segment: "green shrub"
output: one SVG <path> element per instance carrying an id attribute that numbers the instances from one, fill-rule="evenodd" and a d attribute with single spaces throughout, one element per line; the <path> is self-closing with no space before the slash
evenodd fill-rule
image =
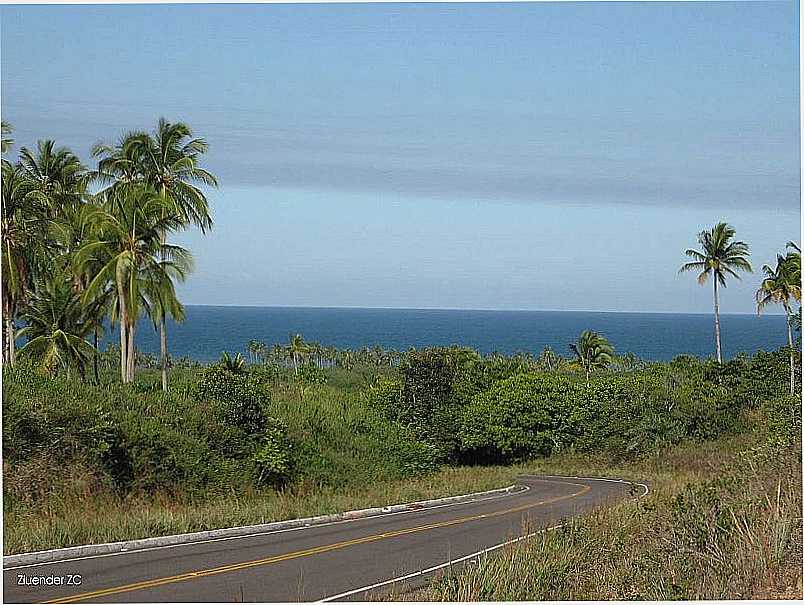
<path id="1" fill-rule="evenodd" d="M 399 406 L 391 412 L 390 418 L 410 430 L 419 438 L 429 443 L 438 450 L 441 458 L 449 459 L 457 449 L 457 441 L 454 429 L 460 405 L 453 389 L 456 367 L 448 352 L 443 349 L 426 349 L 422 351 L 410 351 L 401 363 L 400 372 L 403 378 L 402 390 Z"/>
<path id="2" fill-rule="evenodd" d="M 385 417 L 394 420 L 400 420 L 399 413 L 402 400 L 402 384 L 398 379 L 382 376 L 376 379 L 370 386 L 366 392 L 368 403 L 381 414 Z"/>
<path id="3" fill-rule="evenodd" d="M 475 397 L 463 413 L 460 436 L 462 447 L 476 460 L 493 460 L 546 455 L 568 447 L 581 452 L 607 451 L 618 456 L 639 455 L 686 439 L 695 440 L 712 439 L 735 428 L 740 409 L 730 399 L 728 389 L 697 377 L 695 372 L 684 371 L 685 377 L 680 380 L 677 367 L 666 373 L 661 367 L 651 367 L 641 372 L 613 373 L 595 378 L 587 385 L 571 376 L 556 374 L 523 374 L 497 383 L 489 390 Z"/>
<path id="4" fill-rule="evenodd" d="M 757 408 L 765 402 L 780 396 L 789 395 L 790 384 L 789 371 L 789 349 L 784 347 L 772 352 L 760 351 L 750 358 L 744 355 L 739 356 L 723 364 L 710 360 L 703 364 L 703 376 L 705 380 L 725 387 L 729 390 L 736 405 L 748 408 Z M 796 372 L 796 381 L 797 393 L 801 388 L 801 356 L 799 351 L 794 351 Z"/>
<path id="5" fill-rule="evenodd" d="M 266 428 L 252 457 L 255 469 L 255 480 L 258 485 L 267 485 L 276 486 L 281 485 L 290 479 L 293 470 L 292 445 L 287 436 L 287 428 L 284 423 L 274 418 L 268 417 L 266 421 Z"/>
<path id="6" fill-rule="evenodd" d="M 477 396 L 464 411 L 459 433 L 462 448 L 476 459 L 492 460 L 544 455 L 562 447 L 571 440 L 572 428 L 570 424 L 573 407 L 583 395 L 583 390 L 577 382 L 564 376 L 531 373 L 519 375 L 496 383 L 491 389 Z"/>
<path id="7" fill-rule="evenodd" d="M 212 399 L 222 404 L 221 408 L 225 422 L 241 429 L 248 435 L 257 435 L 265 429 L 265 416 L 264 409 L 267 405 L 269 397 L 267 391 L 260 389 L 255 381 L 250 380 L 248 374 L 244 372 L 234 372 L 220 365 L 215 365 L 203 370 L 198 386 L 198 396 L 202 399 Z"/>
<path id="8" fill-rule="evenodd" d="M 740 408 L 734 401 L 728 389 L 715 383 L 699 380 L 692 380 L 678 386 L 672 393 L 671 397 L 675 405 L 671 411 L 681 426 L 682 436 L 694 440 L 711 440 L 733 429 L 738 419 Z"/>

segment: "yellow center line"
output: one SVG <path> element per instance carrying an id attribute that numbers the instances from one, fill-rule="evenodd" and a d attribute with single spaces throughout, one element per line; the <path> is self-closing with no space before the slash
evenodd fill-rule
<path id="1" fill-rule="evenodd" d="M 101 597 L 154 587 L 261 566 L 332 551 L 356 545 L 404 535 L 512 513 L 573 498 L 592 490 L 589 486 L 575 483 L 561 482 L 566 484 L 582 487 L 579 491 L 571 494 L 494 512 L 475 515 L 372 535 L 255 560 L 198 570 L 161 578 L 154 579 L 67 596 L 43 602 L 45 603 L 70 603 L 96 597 Z"/>

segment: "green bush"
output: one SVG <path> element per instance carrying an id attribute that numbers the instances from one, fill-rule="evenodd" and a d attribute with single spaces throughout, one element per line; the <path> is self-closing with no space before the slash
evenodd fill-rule
<path id="1" fill-rule="evenodd" d="M 266 428 L 252 457 L 255 469 L 255 480 L 258 485 L 280 486 L 289 480 L 293 470 L 292 445 L 287 436 L 287 426 L 282 422 L 269 416 L 266 420 Z"/>
<path id="2" fill-rule="evenodd" d="M 712 439 L 735 428 L 740 408 L 733 404 L 725 387 L 705 381 L 692 372 L 683 380 L 659 367 L 652 367 L 640 372 L 612 373 L 592 379 L 588 385 L 571 376 L 558 374 L 524 374 L 498 382 L 492 388 L 476 397 L 463 413 L 460 433 L 461 445 L 471 457 L 482 461 L 546 455 L 568 448 L 584 452 L 605 451 L 622 456 L 639 455 L 686 439 L 699 440 Z"/>
<path id="3" fill-rule="evenodd" d="M 720 385 L 702 380 L 692 380 L 678 386 L 672 393 L 671 398 L 675 405 L 672 409 L 673 415 L 680 425 L 682 436 L 694 440 L 711 440 L 735 428 L 739 415 L 740 407 L 734 400 L 728 389 Z"/>
<path id="4" fill-rule="evenodd" d="M 571 420 L 573 408 L 583 396 L 583 389 L 576 381 L 563 376 L 533 373 L 519 375 L 496 383 L 492 388 L 476 397 L 464 411 L 459 434 L 462 448 L 472 457 L 482 460 L 495 460 L 548 454 L 566 445 L 572 438 Z"/>
<path id="5" fill-rule="evenodd" d="M 765 402 L 780 396 L 789 395 L 790 384 L 789 363 L 789 349 L 784 347 L 772 352 L 760 351 L 750 358 L 742 355 L 720 365 L 713 359 L 703 363 L 703 376 L 705 380 L 726 387 L 731 393 L 735 404 L 748 408 L 757 408 Z M 800 351 L 794 351 L 796 372 L 796 383 L 797 393 L 801 388 L 801 358 Z"/>
<path id="6" fill-rule="evenodd" d="M 385 417 L 394 420 L 400 420 L 400 411 L 403 393 L 401 380 L 385 376 L 380 376 L 370 386 L 366 392 L 368 403 L 381 414 Z"/>
<path id="7" fill-rule="evenodd" d="M 233 372 L 220 365 L 214 365 L 202 371 L 198 387 L 198 396 L 202 399 L 212 399 L 222 404 L 221 410 L 226 423 L 241 429 L 248 435 L 257 435 L 265 429 L 265 417 L 264 408 L 268 405 L 269 399 L 268 392 L 259 388 L 258 384 L 250 379 L 247 373 L 239 373 Z"/>
<path id="8" fill-rule="evenodd" d="M 422 351 L 410 351 L 401 363 L 400 370 L 403 379 L 401 396 L 398 407 L 391 411 L 390 419 L 399 423 L 415 434 L 420 439 L 429 443 L 438 450 L 440 457 L 445 460 L 450 459 L 457 448 L 457 441 L 454 429 L 460 405 L 453 388 L 456 371 L 455 363 L 445 349 L 426 349 Z"/>

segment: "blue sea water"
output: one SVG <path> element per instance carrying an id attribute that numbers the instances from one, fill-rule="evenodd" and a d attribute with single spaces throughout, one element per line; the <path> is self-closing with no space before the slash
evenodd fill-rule
<path id="1" fill-rule="evenodd" d="M 299 333 L 307 340 L 339 348 L 357 348 L 377 345 L 398 350 L 455 344 L 471 347 L 483 353 L 495 351 L 506 354 L 527 350 L 537 355 L 547 344 L 559 354 L 569 355 L 568 344 L 575 341 L 582 330 L 591 329 L 603 333 L 620 353 L 631 352 L 646 360 L 667 360 L 684 353 L 705 357 L 714 355 L 714 328 L 712 314 L 611 313 L 597 312 L 317 308 L 209 306 L 186 306 L 186 321 L 182 324 L 168 323 L 169 350 L 174 357 L 186 356 L 201 361 L 216 360 L 224 350 L 245 353 L 248 342 L 253 339 L 271 344 L 289 341 L 289 335 Z M 778 315 L 722 315 L 721 321 L 724 355 L 729 358 L 740 352 L 752 353 L 758 350 L 773 350 L 786 343 L 785 317 Z M 139 324 L 135 342 L 142 351 L 155 352 L 159 350 L 158 334 L 147 319 Z"/>

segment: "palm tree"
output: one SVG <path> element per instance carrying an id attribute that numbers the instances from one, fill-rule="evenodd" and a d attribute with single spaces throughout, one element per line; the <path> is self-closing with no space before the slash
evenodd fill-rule
<path id="1" fill-rule="evenodd" d="M 75 262 L 77 252 L 85 243 L 94 239 L 97 235 L 103 212 L 99 206 L 93 203 L 83 203 L 63 208 L 61 213 L 50 223 L 49 234 L 50 244 L 60 251 L 53 264 L 60 270 L 71 274 L 74 292 L 82 296 L 91 279 L 100 270 L 102 263 L 97 259 L 85 259 L 81 265 Z M 93 372 L 95 383 L 99 383 L 98 352 L 100 335 L 103 330 L 103 322 L 109 311 L 110 303 L 113 297 L 113 289 L 110 284 L 106 289 L 97 293 L 94 299 L 86 303 L 85 312 L 87 319 L 92 325 L 94 351 L 93 356 Z"/>
<path id="2" fill-rule="evenodd" d="M 173 214 L 178 220 L 177 228 L 185 228 L 191 225 L 199 226 L 204 233 L 213 226 L 206 196 L 198 185 L 217 186 L 217 180 L 212 174 L 198 165 L 199 157 L 207 151 L 209 145 L 202 139 L 192 137 L 192 130 L 184 123 L 170 123 L 161 117 L 153 134 L 134 132 L 126 134 L 115 147 L 97 145 L 93 151 L 94 156 L 101 157 L 97 174 L 99 180 L 117 182 L 142 182 L 151 186 L 167 203 L 165 211 Z M 167 391 L 167 336 L 163 310 L 159 326 L 162 384 L 163 390 Z M 164 243 L 166 232 L 161 235 Z"/>
<path id="3" fill-rule="evenodd" d="M 607 339 L 602 335 L 596 332 L 588 330 L 583 330 L 576 344 L 570 344 L 569 347 L 574 354 L 576 358 L 574 363 L 584 369 L 586 376 L 586 382 L 589 383 L 590 373 L 595 368 L 603 368 L 607 367 L 614 357 L 614 349 Z"/>
<path id="4" fill-rule="evenodd" d="M 8 122 L 2 121 L 0 124 L 0 153 L 5 153 L 12 147 L 14 143 L 14 139 L 9 136 L 13 130 L 12 126 Z"/>
<path id="5" fill-rule="evenodd" d="M 791 240 L 785 246 L 791 251 L 786 254 L 787 261 L 792 268 L 790 278 L 795 283 L 800 285 L 802 283 L 801 274 L 801 253 L 800 246 Z M 802 308 L 799 304 L 799 309 L 793 316 L 793 324 L 796 330 L 800 335 L 801 327 L 801 318 Z M 800 345 L 800 337 L 799 342 Z"/>
<path id="6" fill-rule="evenodd" d="M 559 357 L 549 346 L 545 346 L 536 363 L 539 366 L 545 370 L 551 372 L 557 369 L 559 365 Z"/>
<path id="7" fill-rule="evenodd" d="M 84 197 L 89 180 L 89 175 L 77 156 L 65 147 L 56 147 L 53 140 L 40 140 L 35 153 L 24 146 L 20 151 L 20 163 L 30 178 L 37 183 L 38 188 L 46 195 L 50 203 L 50 217 L 55 219 L 64 207 L 79 203 Z"/>
<path id="8" fill-rule="evenodd" d="M 43 248 L 47 224 L 48 199 L 21 167 L 2 160 L 2 207 L 0 211 L 2 218 L 2 270 L 3 356 L 3 361 L 13 366 L 15 362 L 15 321 L 18 309 L 32 288 L 36 265 L 42 262 Z"/>
<path id="9" fill-rule="evenodd" d="M 298 368 L 299 362 L 307 352 L 308 346 L 304 341 L 300 334 L 296 334 L 291 337 L 288 349 L 291 356 L 294 368 L 294 373 L 298 378 Z"/>
<path id="10" fill-rule="evenodd" d="M 113 318 L 118 318 L 120 323 L 121 375 L 123 382 L 132 382 L 134 378 L 134 335 L 137 321 L 143 310 L 164 322 L 164 313 L 173 314 L 176 319 L 181 319 L 180 307 L 176 303 L 173 283 L 175 279 L 183 280 L 192 268 L 192 257 L 186 249 L 165 243 L 162 234 L 176 228 L 178 221 L 176 216 L 166 211 L 167 202 L 150 188 L 142 185 L 124 185 L 108 190 L 105 195 L 105 205 L 100 222 L 100 236 L 82 247 L 77 254 L 76 262 L 82 266 L 85 262 L 102 260 L 102 267 L 88 285 L 84 294 L 85 303 L 90 301 L 110 283 L 116 289 Z"/>
<path id="11" fill-rule="evenodd" d="M 756 293 L 757 310 L 758 314 L 770 303 L 781 304 L 785 311 L 787 323 L 787 333 L 790 358 L 790 394 L 795 395 L 795 369 L 793 337 L 793 312 L 791 308 L 791 300 L 801 301 L 800 266 L 796 268 L 794 259 L 790 253 L 786 256 L 777 255 L 777 260 L 775 268 L 765 264 L 762 268 L 765 277 Z"/>
<path id="12" fill-rule="evenodd" d="M 194 138 L 189 126 L 181 122 L 171 123 L 161 117 L 152 135 L 142 135 L 132 138 L 131 144 L 140 164 L 139 168 L 146 182 L 168 203 L 169 211 L 177 217 L 181 227 L 198 226 L 204 232 L 212 228 L 213 224 L 206 196 L 198 185 L 217 187 L 217 180 L 211 173 L 199 166 L 199 157 L 209 149 L 204 139 Z M 160 327 L 162 378 L 162 389 L 167 391 L 167 348 L 166 325 L 162 320 Z"/>
<path id="13" fill-rule="evenodd" d="M 799 284 L 801 283 L 801 251 L 799 245 L 792 241 L 786 243 L 786 247 L 790 250 L 785 256 L 786 262 L 789 266 L 790 272 L 790 279 Z"/>
<path id="14" fill-rule="evenodd" d="M 91 327 L 91 323 L 87 321 L 79 295 L 73 290 L 70 276 L 60 271 L 50 278 L 38 284 L 29 302 L 24 308 L 21 315 L 27 324 L 19 330 L 19 335 L 27 337 L 28 341 L 20 350 L 20 355 L 29 355 L 38 359 L 43 371 L 52 374 L 63 368 L 69 372 L 71 367 L 76 367 L 83 378 L 85 366 L 93 350 L 92 346 L 84 339 Z"/>
<path id="15" fill-rule="evenodd" d="M 740 279 L 736 271 L 752 272 L 752 268 L 747 258 L 749 254 L 749 247 L 747 243 L 740 241 L 732 241 L 736 232 L 733 227 L 724 222 L 720 222 L 711 229 L 703 231 L 698 234 L 698 241 L 701 246 L 701 250 L 687 249 L 684 254 L 696 260 L 684 264 L 678 272 L 695 271 L 699 272 L 698 283 L 702 286 L 711 275 L 713 280 L 716 352 L 718 363 L 722 363 L 718 289 L 719 285 L 726 287 L 726 277 L 731 276 Z"/>
<path id="16" fill-rule="evenodd" d="M 225 370 L 234 374 L 242 374 L 246 372 L 245 361 L 240 353 L 238 353 L 233 356 L 224 350 L 219 361 L 219 365 Z"/>
<path id="17" fill-rule="evenodd" d="M 263 362 L 267 346 L 263 342 L 253 339 L 248 342 L 248 352 L 252 357 L 253 363 L 257 363 L 261 361 L 261 357 Z"/>

